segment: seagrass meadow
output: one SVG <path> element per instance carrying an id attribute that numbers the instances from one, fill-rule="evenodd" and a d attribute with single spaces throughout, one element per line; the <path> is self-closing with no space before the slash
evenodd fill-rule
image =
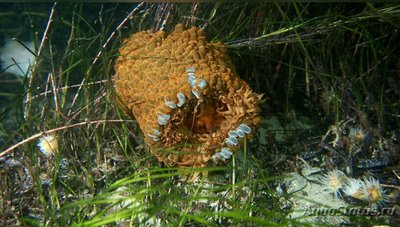
<path id="1" fill-rule="evenodd" d="M 316 226 L 348 225 L 353 226 L 400 225 L 400 107 L 400 5 L 392 3 L 310 3 L 220 2 L 216 3 L 84 3 L 0 4 L 0 226 Z"/>

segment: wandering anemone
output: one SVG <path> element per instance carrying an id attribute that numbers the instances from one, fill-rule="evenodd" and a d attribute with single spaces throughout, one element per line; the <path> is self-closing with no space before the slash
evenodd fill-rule
<path id="1" fill-rule="evenodd" d="M 247 83 L 241 79 L 236 72 L 230 58 L 226 52 L 226 47 L 221 43 L 208 43 L 205 38 L 204 31 L 195 27 L 186 30 L 182 24 L 178 24 L 170 35 L 163 32 L 142 31 L 134 34 L 124 41 L 115 64 L 115 85 L 119 104 L 125 111 L 134 115 L 145 137 L 145 142 L 160 162 L 170 165 L 203 167 L 211 159 L 218 162 L 228 160 L 246 139 L 251 137 L 260 121 L 258 104 L 261 102 L 262 96 L 253 92 Z"/>
<path id="2" fill-rule="evenodd" d="M 347 177 L 342 171 L 338 170 L 332 170 L 334 171 L 330 171 L 323 176 L 320 180 L 323 186 L 323 189 L 328 192 L 333 194 L 336 197 L 334 198 L 338 198 L 341 194 L 340 190 L 342 189 L 345 184 L 346 180 L 347 182 Z"/>

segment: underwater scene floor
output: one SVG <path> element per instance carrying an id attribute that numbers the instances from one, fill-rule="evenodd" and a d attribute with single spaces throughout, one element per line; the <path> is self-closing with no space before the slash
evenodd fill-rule
<path id="1" fill-rule="evenodd" d="M 58 3 L 0 3 L 0 226 L 396 226 L 400 224 L 400 44 L 400 5 L 392 3 L 281 3 L 252 2 L 212 3 Z"/>

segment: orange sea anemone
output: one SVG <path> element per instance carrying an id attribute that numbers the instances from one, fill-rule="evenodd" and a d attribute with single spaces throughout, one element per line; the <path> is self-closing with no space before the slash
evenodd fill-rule
<path id="1" fill-rule="evenodd" d="M 133 34 L 124 41 L 115 64 L 115 84 L 120 106 L 134 115 L 145 137 L 145 142 L 158 160 L 168 165 L 204 167 L 209 160 L 222 161 L 228 160 L 240 146 L 244 139 L 251 137 L 260 121 L 258 105 L 261 101 L 262 95 L 253 93 L 249 85 L 238 76 L 230 58 L 226 52 L 226 47 L 221 43 L 208 43 L 204 35 L 204 31 L 195 27 L 186 30 L 182 24 L 178 24 L 172 33 L 144 31 Z"/>

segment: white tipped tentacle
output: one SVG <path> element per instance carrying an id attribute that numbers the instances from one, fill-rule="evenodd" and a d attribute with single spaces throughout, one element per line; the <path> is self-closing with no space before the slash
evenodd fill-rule
<path id="1" fill-rule="evenodd" d="M 192 76 L 194 77 L 189 77 L 188 80 L 188 84 L 189 82 L 190 86 L 194 88 L 195 86 L 196 88 L 197 80 L 196 82 L 196 77 Z"/>
<path id="2" fill-rule="evenodd" d="M 168 98 L 164 97 L 164 102 L 166 105 L 167 106 L 172 109 L 178 108 L 177 107 L 177 105 L 173 102 L 166 99 Z"/>
<path id="3" fill-rule="evenodd" d="M 157 114 L 158 118 L 158 123 L 161 125 L 167 125 L 170 118 L 170 115 L 166 114 Z"/>
<path id="4" fill-rule="evenodd" d="M 156 142 L 160 141 L 160 138 L 149 134 L 147 135 L 150 137 Z"/>
<path id="5" fill-rule="evenodd" d="M 194 73 L 196 71 L 195 67 L 192 66 L 192 67 L 187 68 L 186 71 L 188 73 Z"/>
<path id="6" fill-rule="evenodd" d="M 238 135 L 238 136 L 242 138 L 245 137 L 245 133 L 240 129 L 237 129 L 236 132 Z"/>
<path id="7" fill-rule="evenodd" d="M 230 136 L 228 137 L 238 137 L 239 136 L 237 132 L 233 131 L 229 131 L 228 135 Z"/>
<path id="8" fill-rule="evenodd" d="M 223 156 L 227 159 L 229 159 L 233 154 L 229 149 L 224 147 L 225 148 L 222 148 L 220 153 L 223 155 L 221 156 Z"/>
<path id="9" fill-rule="evenodd" d="M 251 129 L 248 125 L 244 124 L 240 124 L 242 125 L 239 125 L 238 129 L 239 129 L 246 133 L 247 134 L 251 133 L 252 130 Z"/>
<path id="10" fill-rule="evenodd" d="M 198 90 L 194 88 L 193 90 L 192 88 L 192 94 L 198 99 L 200 99 L 200 94 Z"/>
<path id="11" fill-rule="evenodd" d="M 186 76 L 191 77 L 196 77 L 196 74 L 191 72 L 186 74 L 188 75 Z"/>
<path id="12" fill-rule="evenodd" d="M 200 79 L 197 85 L 200 89 L 204 89 L 206 87 L 207 83 L 204 79 Z"/>
<path id="13" fill-rule="evenodd" d="M 185 95 L 182 93 L 178 93 L 177 95 L 178 101 L 177 106 L 179 107 L 183 106 L 184 102 L 185 104 L 186 99 Z"/>
<path id="14" fill-rule="evenodd" d="M 238 144 L 238 140 L 234 137 L 230 137 L 226 139 L 225 142 L 228 146 L 236 146 Z"/>
<path id="15" fill-rule="evenodd" d="M 215 159 L 217 158 L 221 160 L 224 161 L 227 159 L 219 152 L 215 153 L 212 157 L 212 158 L 214 161 L 214 162 L 218 161 Z"/>
<path id="16" fill-rule="evenodd" d="M 151 129 L 154 131 L 150 134 L 146 134 L 154 140 L 154 141 L 158 142 L 160 139 L 159 137 L 161 136 L 161 132 L 160 131 L 156 129 Z"/>

